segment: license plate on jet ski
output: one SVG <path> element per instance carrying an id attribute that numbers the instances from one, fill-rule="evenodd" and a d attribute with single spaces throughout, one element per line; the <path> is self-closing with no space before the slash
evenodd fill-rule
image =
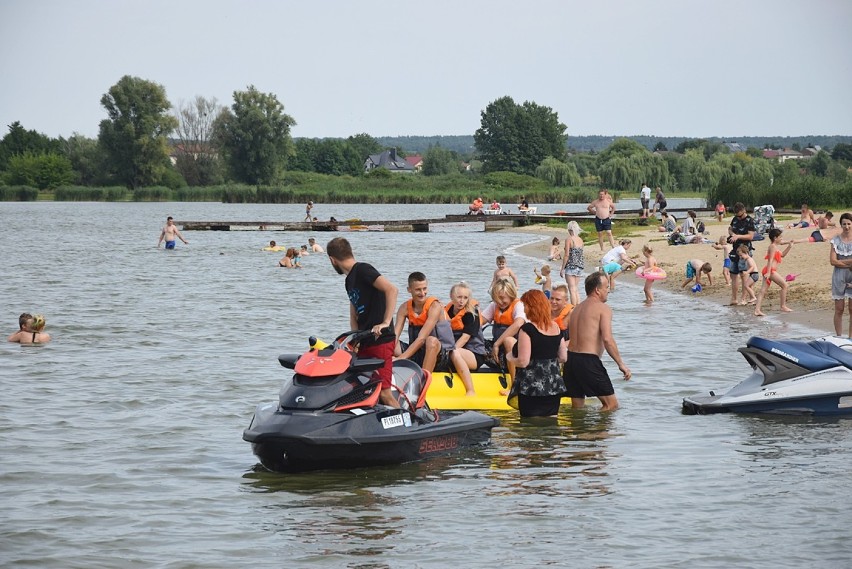
<path id="1" fill-rule="evenodd" d="M 407 413 L 400 413 L 390 416 L 384 417 L 380 420 L 384 429 L 395 428 L 393 427 L 409 426 L 411 425 L 410 418 Z"/>

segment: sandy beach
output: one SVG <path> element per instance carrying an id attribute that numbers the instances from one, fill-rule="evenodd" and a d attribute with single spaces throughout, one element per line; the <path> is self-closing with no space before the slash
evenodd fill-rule
<path id="1" fill-rule="evenodd" d="M 655 282 L 655 290 L 667 290 L 679 294 L 700 296 L 700 300 L 728 306 L 731 298 L 731 286 L 726 284 L 723 274 L 724 252 L 713 248 L 711 244 L 668 245 L 664 232 L 659 232 L 654 221 L 647 227 L 634 226 L 629 236 L 633 244 L 627 254 L 643 260 L 642 249 L 645 244 L 649 244 L 658 263 L 667 273 L 667 279 Z M 833 302 L 830 295 L 832 267 L 829 262 L 830 243 L 826 242 L 816 243 L 796 243 L 780 265 L 779 272 L 783 275 L 795 275 L 795 280 L 788 283 L 788 305 L 794 312 L 782 313 L 779 309 L 779 291 L 776 285 L 771 286 L 763 303 L 765 317 L 802 324 L 828 334 L 833 334 Z M 685 278 L 685 265 L 691 259 L 700 259 L 712 264 L 712 285 L 707 285 L 706 278 L 702 277 L 702 292 L 691 293 L 691 285 L 681 288 Z M 605 239 L 605 250 L 601 251 L 597 242 L 597 236 L 584 233 L 586 270 L 590 271 L 599 264 L 600 258 L 610 248 Z M 706 239 L 714 242 L 727 233 L 730 216 L 720 223 L 709 217 L 699 217 L 706 224 Z M 567 235 L 567 229 L 556 229 L 543 225 L 532 225 L 514 230 L 560 238 L 562 245 Z M 527 246 L 519 250 L 523 254 L 542 259 L 544 263 L 550 249 L 550 238 Z M 765 239 L 755 243 L 754 258 L 760 270 L 770 241 Z M 813 229 L 784 228 L 784 239 L 808 238 Z M 617 278 L 616 287 L 625 281 L 642 282 L 629 271 Z M 754 312 L 754 306 L 730 306 L 731 310 Z M 560 261 L 549 262 L 557 274 Z M 844 319 L 844 331 L 848 326 L 848 315 Z M 758 281 L 755 285 L 755 294 L 760 290 Z M 555 273 L 554 282 L 562 281 Z M 778 222 L 786 225 L 787 221 L 782 219 Z"/>

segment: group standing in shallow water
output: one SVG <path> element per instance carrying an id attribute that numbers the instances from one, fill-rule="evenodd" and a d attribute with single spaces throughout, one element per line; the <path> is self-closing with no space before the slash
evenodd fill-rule
<path id="1" fill-rule="evenodd" d="M 541 290 L 531 289 L 519 297 L 513 272 L 505 266 L 505 259 L 500 259 L 489 291 L 492 301 L 481 310 L 472 297 L 470 287 L 464 282 L 453 285 L 446 307 L 429 293 L 427 277 L 419 271 L 409 274 L 407 289 L 412 297 L 397 308 L 395 325 L 392 316 L 398 289 L 369 264 L 355 261 L 348 239 L 337 237 L 329 242 L 326 250 L 332 265 L 338 273 L 346 276 L 345 286 L 350 302 L 350 323 L 353 329 L 373 330 L 374 341 L 358 347 L 359 356 L 381 357 L 386 363 L 378 374 L 382 382 L 382 401 L 391 406 L 390 383 L 385 371 L 390 369 L 394 358 L 410 359 L 421 364 L 424 370 L 432 371 L 442 360 L 460 375 L 468 396 L 476 395 L 470 374 L 489 359 L 497 363 L 504 357 L 513 383 L 510 390 L 503 392 L 523 416 L 549 416 L 557 414 L 561 397 L 571 394 L 573 407 L 582 407 L 587 396 L 596 396 L 602 401 L 604 411 L 619 407 L 613 388 L 600 359 L 604 349 L 612 356 L 628 380 L 632 375 L 623 363 L 612 335 L 611 321 L 612 311 L 605 304 L 609 289 L 606 275 L 597 271 L 585 279 L 587 298 L 577 308 L 567 303 L 568 287 L 562 284 L 554 286 L 550 301 Z M 489 354 L 482 332 L 485 324 L 492 326 L 493 346 Z M 577 359 L 573 367 L 561 371 L 559 365 L 567 360 Z M 399 341 L 406 321 L 408 325 L 408 343 Z"/>

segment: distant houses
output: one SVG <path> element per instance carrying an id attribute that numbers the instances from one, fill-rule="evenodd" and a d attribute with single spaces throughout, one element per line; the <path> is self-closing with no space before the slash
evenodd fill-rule
<path id="1" fill-rule="evenodd" d="M 801 152 L 790 148 L 785 148 L 780 150 L 768 149 L 763 149 L 763 157 L 767 159 L 774 160 L 782 163 L 790 159 L 796 160 L 809 159 L 816 155 L 821 149 L 819 146 L 805 148 Z"/>
<path id="2" fill-rule="evenodd" d="M 395 147 L 381 153 L 368 156 L 364 164 L 364 171 L 369 172 L 376 168 L 384 168 L 391 172 L 400 173 L 415 173 L 415 166 L 410 163 L 405 159 L 398 156 Z M 418 163 L 422 169 L 422 157 Z"/>

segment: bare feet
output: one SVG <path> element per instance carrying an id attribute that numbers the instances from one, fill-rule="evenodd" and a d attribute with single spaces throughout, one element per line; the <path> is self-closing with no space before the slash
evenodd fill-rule
<path id="1" fill-rule="evenodd" d="M 793 312 L 793 310 L 788 307 L 784 306 L 783 306 L 779 309 L 783 312 Z"/>
<path id="2" fill-rule="evenodd" d="M 465 396 L 470 397 L 476 396 L 476 395 L 475 391 L 466 391 Z"/>
<path id="3" fill-rule="evenodd" d="M 503 396 L 507 396 L 509 394 L 509 390 L 507 389 L 502 389 L 499 391 L 499 395 Z"/>
<path id="4" fill-rule="evenodd" d="M 761 311 L 755 310 L 754 315 L 755 316 L 765 316 L 765 314 Z"/>
<path id="5" fill-rule="evenodd" d="M 747 302 L 744 300 L 743 300 L 738 303 L 739 306 L 743 306 L 747 305 Z"/>

